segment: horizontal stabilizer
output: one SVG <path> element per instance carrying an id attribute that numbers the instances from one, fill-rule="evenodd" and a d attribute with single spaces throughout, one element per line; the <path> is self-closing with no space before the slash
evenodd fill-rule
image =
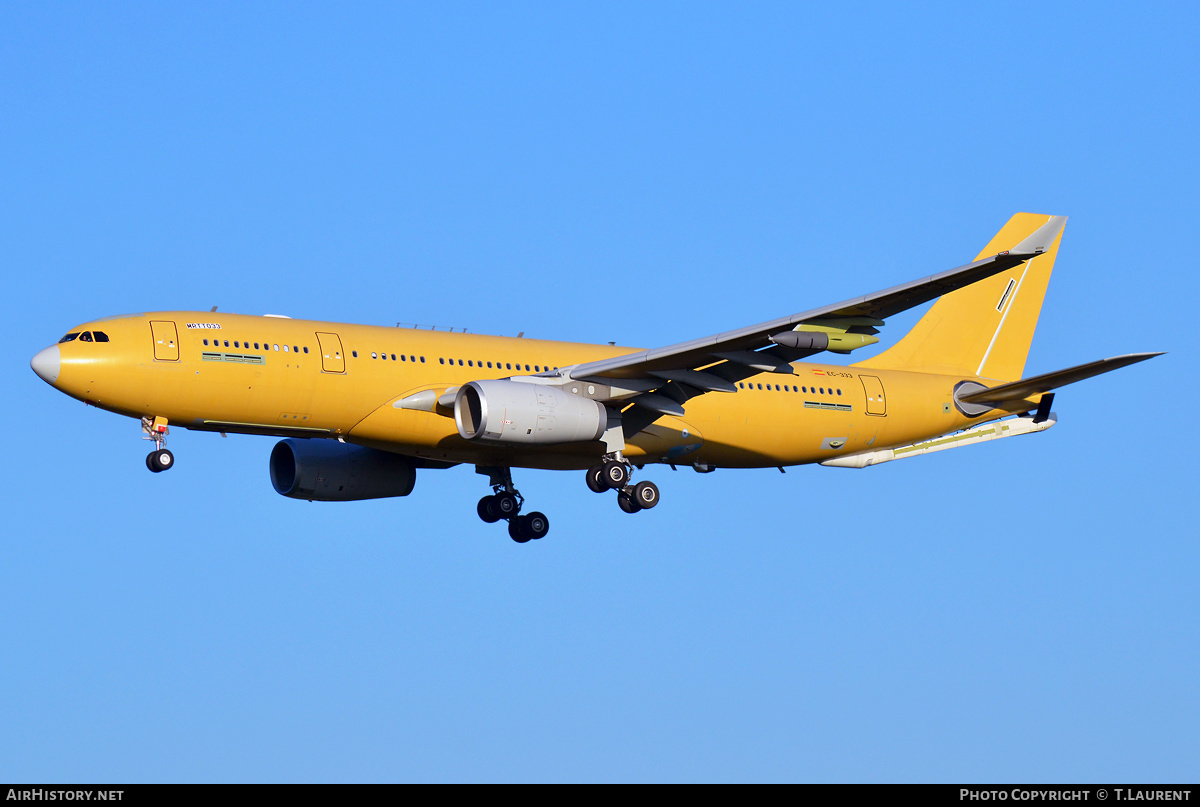
<path id="1" fill-rule="evenodd" d="M 957 400 L 962 403 L 987 405 L 996 408 L 1003 408 L 1001 404 L 1023 401 L 1033 396 L 1082 380 L 1149 359 L 1162 354 L 1161 352 L 1131 354 L 1099 360 L 1094 362 L 993 387 L 957 395 Z"/>

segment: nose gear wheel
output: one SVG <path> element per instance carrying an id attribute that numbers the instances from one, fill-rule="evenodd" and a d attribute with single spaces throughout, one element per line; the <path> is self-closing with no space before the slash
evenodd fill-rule
<path id="1" fill-rule="evenodd" d="M 171 451 L 164 448 L 154 450 L 147 455 L 146 462 L 148 469 L 154 473 L 158 473 L 167 470 L 173 466 L 174 459 Z"/>

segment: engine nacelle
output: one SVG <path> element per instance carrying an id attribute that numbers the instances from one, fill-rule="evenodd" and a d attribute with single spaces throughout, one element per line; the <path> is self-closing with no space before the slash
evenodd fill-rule
<path id="1" fill-rule="evenodd" d="M 455 420 L 459 434 L 467 440 L 482 440 L 513 444 L 558 444 L 599 440 L 606 430 L 608 417 L 606 408 L 598 402 L 543 385 L 502 380 L 469 381 L 457 393 L 454 406 Z"/>
<path id="2" fill-rule="evenodd" d="M 279 494 L 293 498 L 320 501 L 347 501 L 406 496 L 413 490 L 416 475 L 414 463 L 404 456 L 327 439 L 286 439 L 275 445 L 270 458 L 270 476 L 273 487 Z"/>

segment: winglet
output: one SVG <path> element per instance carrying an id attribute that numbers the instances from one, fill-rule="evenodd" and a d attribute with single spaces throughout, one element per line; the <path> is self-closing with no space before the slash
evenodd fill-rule
<path id="1" fill-rule="evenodd" d="M 1068 217 L 1064 216 L 1051 216 L 1049 220 L 1026 238 L 1009 250 L 1010 254 L 1019 255 L 1044 253 L 1049 249 L 1064 227 Z"/>

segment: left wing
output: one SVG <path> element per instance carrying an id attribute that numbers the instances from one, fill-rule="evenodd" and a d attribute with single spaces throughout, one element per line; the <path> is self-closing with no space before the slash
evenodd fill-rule
<path id="1" fill-rule="evenodd" d="M 708 337 L 564 368 L 570 379 L 593 380 L 625 391 L 623 395 L 639 405 L 640 413 L 626 412 L 624 430 L 630 436 L 663 414 L 682 415 L 682 404 L 695 395 L 713 391 L 733 392 L 737 381 L 761 372 L 794 373 L 790 363 L 832 348 L 830 335 L 820 330 L 797 331 L 798 326 L 847 325 L 852 332 L 871 333 L 885 318 L 1018 265 L 1048 250 L 1065 225 L 1066 216 L 1054 216 L 1012 249 L 954 269 L 860 297 Z"/>

